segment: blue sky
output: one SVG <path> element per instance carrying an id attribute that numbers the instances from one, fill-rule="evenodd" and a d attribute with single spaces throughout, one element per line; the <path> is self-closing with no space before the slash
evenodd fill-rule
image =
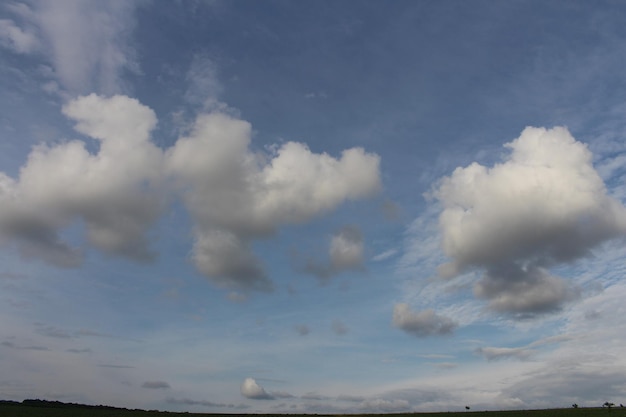
<path id="1" fill-rule="evenodd" d="M 204 412 L 345 413 L 531 408 L 620 403 L 626 386 L 624 244 L 626 225 L 625 6 L 619 2 L 311 1 L 289 2 L 9 1 L 0 6 L 0 398 L 7 399 L 41 398 L 137 408 Z"/>

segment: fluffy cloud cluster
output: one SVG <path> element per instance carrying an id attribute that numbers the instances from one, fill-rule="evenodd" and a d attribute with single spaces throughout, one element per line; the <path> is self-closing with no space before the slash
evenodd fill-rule
<path id="1" fill-rule="evenodd" d="M 608 195 L 602 180 L 592 165 L 592 155 L 585 145 L 575 140 L 566 129 L 557 127 L 549 130 L 541 128 L 526 128 L 518 138 L 505 146 L 512 151 L 507 160 L 490 168 L 474 163 L 464 168 L 457 168 L 450 177 L 444 178 L 434 195 L 442 204 L 443 210 L 440 216 L 443 250 L 452 261 L 439 267 L 440 276 L 450 278 L 473 269 L 485 270 L 484 274 L 473 290 L 477 296 L 487 299 L 493 309 L 518 315 L 526 315 L 554 310 L 578 295 L 577 289 L 561 278 L 550 274 L 547 268 L 561 263 L 574 261 L 590 254 L 592 249 L 602 243 L 626 235 L 626 210 L 620 202 Z"/>
<path id="2" fill-rule="evenodd" d="M 265 399 L 267 400 L 274 399 L 274 397 L 265 391 L 265 389 L 259 385 L 257 383 L 253 378 L 246 378 L 241 386 L 241 394 L 245 397 L 251 399 Z"/>
<path id="3" fill-rule="evenodd" d="M 333 209 L 345 201 L 369 196 L 380 188 L 379 157 L 358 148 L 347 149 L 339 158 L 312 153 L 304 144 L 289 142 L 270 155 L 250 151 L 251 129 L 249 123 L 219 112 L 200 115 L 190 133 L 164 152 L 150 141 L 150 132 L 158 123 L 154 112 L 134 99 L 123 96 L 104 98 L 93 94 L 72 101 L 63 108 L 64 115 L 76 122 L 75 130 L 98 141 L 97 152 L 90 152 L 82 141 L 74 140 L 54 146 L 39 146 L 34 148 L 16 180 L 0 172 L 0 241 L 16 243 L 23 256 L 39 258 L 60 266 L 74 266 L 80 263 L 81 251 L 61 239 L 60 232 L 78 219 L 84 224 L 88 243 L 105 253 L 143 260 L 154 258 L 145 235 L 160 215 L 167 198 L 181 196 L 194 221 L 193 259 L 198 269 L 220 287 L 242 290 L 271 290 L 271 283 L 250 247 L 253 240 L 269 236 L 281 225 L 302 222 Z M 337 251 L 346 253 L 338 259 L 354 258 L 354 254 L 339 242 Z"/>
<path id="4" fill-rule="evenodd" d="M 73 101 L 63 108 L 64 114 L 77 122 L 76 130 L 99 141 L 99 150 L 96 155 L 89 152 L 82 141 L 74 140 L 54 146 L 41 145 L 33 149 L 17 180 L 0 173 L 0 240 L 15 241 L 24 257 L 43 259 L 55 265 L 68 267 L 79 265 L 82 251 L 71 246 L 60 238 L 59 231 L 78 219 L 84 223 L 87 239 L 91 245 L 108 254 L 120 255 L 139 260 L 148 260 L 155 257 L 148 247 L 145 231 L 156 219 L 160 212 L 160 198 L 151 191 L 151 185 L 159 181 L 162 152 L 150 142 L 149 136 L 157 121 L 154 112 L 133 99 L 117 96 L 106 100 L 92 94 Z"/>
<path id="5" fill-rule="evenodd" d="M 433 335 L 442 335 L 451 333 L 457 326 L 455 322 L 449 318 L 437 314 L 431 309 L 418 312 L 412 311 L 408 305 L 403 303 L 395 304 L 393 315 L 393 325 L 398 328 L 408 333 L 418 337 L 423 337 Z"/>

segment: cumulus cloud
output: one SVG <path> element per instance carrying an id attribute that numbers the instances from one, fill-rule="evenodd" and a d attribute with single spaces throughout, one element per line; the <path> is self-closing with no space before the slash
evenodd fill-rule
<path id="1" fill-rule="evenodd" d="M 246 378 L 241 386 L 241 394 L 245 397 L 250 399 L 267 400 L 271 400 L 275 398 L 264 390 L 266 389 L 257 384 L 257 382 L 252 378 Z"/>
<path id="2" fill-rule="evenodd" d="M 74 267 L 81 263 L 85 248 L 61 237 L 62 231 L 78 221 L 84 226 L 87 243 L 107 254 L 148 262 L 157 255 L 149 248 L 147 233 L 161 214 L 166 200 L 181 197 L 192 218 L 194 240 L 191 255 L 197 269 L 218 286 L 245 294 L 249 291 L 270 291 L 273 287 L 261 262 L 251 250 L 252 241 L 268 237 L 285 224 L 300 223 L 332 210 L 345 201 L 365 198 L 380 190 L 379 157 L 360 148 L 346 149 L 339 158 L 311 152 L 304 144 L 288 142 L 268 153 L 251 150 L 251 124 L 216 110 L 198 117 L 191 132 L 165 151 L 155 146 L 149 137 L 157 122 L 154 112 L 134 99 L 118 95 L 108 98 L 92 94 L 68 102 L 63 108 L 63 114 L 75 122 L 75 131 L 98 141 L 95 150 L 90 151 L 82 140 L 73 140 L 54 145 L 39 145 L 33 149 L 16 179 L 0 172 L 0 243 L 16 245 L 23 257 L 41 259 L 57 266 Z M 331 251 L 334 268 L 354 267 L 362 258 L 361 236 L 357 229 L 345 228 L 332 240 Z"/>
<path id="3" fill-rule="evenodd" d="M 271 290 L 272 286 L 259 259 L 250 250 L 252 240 L 267 237 L 283 224 L 300 223 L 333 209 L 345 201 L 367 197 L 380 190 L 379 157 L 356 148 L 345 150 L 340 158 L 334 158 L 326 154 L 314 154 L 303 143 L 287 142 L 269 156 L 250 151 L 251 127 L 249 123 L 220 112 L 214 112 L 199 117 L 189 135 L 181 139 L 166 153 L 166 170 L 173 177 L 194 220 L 195 243 L 192 256 L 196 266 L 218 286 L 238 290 Z M 347 263 L 349 254 L 337 258 Z"/>
<path id="4" fill-rule="evenodd" d="M 169 384 L 167 382 L 161 381 L 147 381 L 142 384 L 143 389 L 144 388 L 151 389 L 167 389 L 171 388 Z"/>
<path id="5" fill-rule="evenodd" d="M 309 260 L 304 268 L 305 272 L 312 274 L 324 281 L 333 276 L 347 270 L 359 270 L 363 269 L 364 255 L 364 250 L 363 237 L 360 229 L 355 226 L 346 226 L 333 235 L 330 242 L 328 255 L 329 257 L 328 263 L 323 263 Z"/>
<path id="6" fill-rule="evenodd" d="M 161 204 L 159 196 L 150 189 L 150 184 L 159 181 L 162 152 L 149 141 L 150 132 L 156 124 L 154 112 L 137 101 L 123 96 L 104 98 L 92 94 L 69 102 L 63 109 L 64 115 L 76 121 L 75 130 L 99 141 L 99 150 L 94 155 L 86 149 L 84 142 L 77 140 L 65 142 L 55 146 L 39 145 L 32 150 L 17 179 L 13 179 L 0 172 L 0 242 L 15 242 L 25 258 L 39 258 L 59 266 L 69 267 L 79 265 L 82 252 L 60 238 L 60 230 L 68 226 L 76 219 L 83 220 L 88 242 L 105 253 L 124 256 L 137 260 L 149 260 L 154 257 L 145 234 L 160 214 Z"/>
<path id="7" fill-rule="evenodd" d="M 562 278 L 549 274 L 548 268 L 562 263 L 575 261 L 589 255 L 594 248 L 606 241 L 626 235 L 626 207 L 609 195 L 601 178 L 593 167 L 591 153 L 584 144 L 576 141 L 565 128 L 546 129 L 529 127 L 515 140 L 505 145 L 511 152 L 505 161 L 489 168 L 476 163 L 455 170 L 452 175 L 443 179 L 433 194 L 443 207 L 439 220 L 442 237 L 442 247 L 450 262 L 439 267 L 441 277 L 451 278 L 472 270 L 483 270 L 484 274 L 473 290 L 477 296 L 488 300 L 491 308 L 520 316 L 526 316 L 558 309 L 566 302 L 578 297 L 578 290 Z"/>
<path id="8" fill-rule="evenodd" d="M 434 335 L 441 335 L 450 334 L 458 325 L 448 317 L 437 315 L 434 311 L 430 309 L 418 312 L 412 311 L 408 305 L 403 303 L 395 304 L 393 316 L 393 325 L 398 328 L 408 333 L 418 337 L 422 337 Z"/>

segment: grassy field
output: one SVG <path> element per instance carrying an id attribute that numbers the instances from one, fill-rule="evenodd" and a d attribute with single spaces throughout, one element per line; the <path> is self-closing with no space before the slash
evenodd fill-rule
<path id="1" fill-rule="evenodd" d="M 225 417 L 248 417 L 253 415 L 241 414 L 219 414 L 185 413 L 164 412 L 120 409 L 76 408 L 32 407 L 34 406 L 0 404 L 0 416 L 5 417 L 157 417 Z M 499 411 L 475 411 L 432 413 L 393 414 L 381 415 L 381 416 L 404 417 L 500 417 L 564 417 L 568 416 L 579 417 L 626 417 L 626 408 L 617 407 L 610 410 L 605 408 L 594 408 L 531 410 Z M 376 415 L 355 415 L 352 417 L 376 417 Z M 283 417 L 290 417 L 285 415 L 276 415 Z M 274 415 L 267 414 L 260 417 Z M 340 417 L 331 415 L 327 417 Z"/>

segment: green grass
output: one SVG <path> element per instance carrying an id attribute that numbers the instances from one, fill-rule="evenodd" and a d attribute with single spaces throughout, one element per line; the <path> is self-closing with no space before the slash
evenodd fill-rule
<path id="1" fill-rule="evenodd" d="M 0 416 L 5 417 L 158 417 L 248 417 L 253 416 L 244 414 L 218 414 L 196 413 L 184 413 L 149 411 L 119 409 L 75 408 L 35 407 L 24 405 L 14 405 L 0 404 Z M 610 410 L 603 408 L 580 408 L 536 410 L 492 411 L 472 411 L 433 413 L 414 413 L 379 415 L 389 417 L 514 417 L 626 417 L 626 408 L 618 408 Z M 377 415 L 364 415 L 351 415 L 351 417 L 376 417 Z M 272 413 L 258 417 L 267 417 L 274 416 Z M 275 415 L 282 417 L 290 417 L 287 415 Z M 328 415 L 328 417 L 341 417 Z"/>

